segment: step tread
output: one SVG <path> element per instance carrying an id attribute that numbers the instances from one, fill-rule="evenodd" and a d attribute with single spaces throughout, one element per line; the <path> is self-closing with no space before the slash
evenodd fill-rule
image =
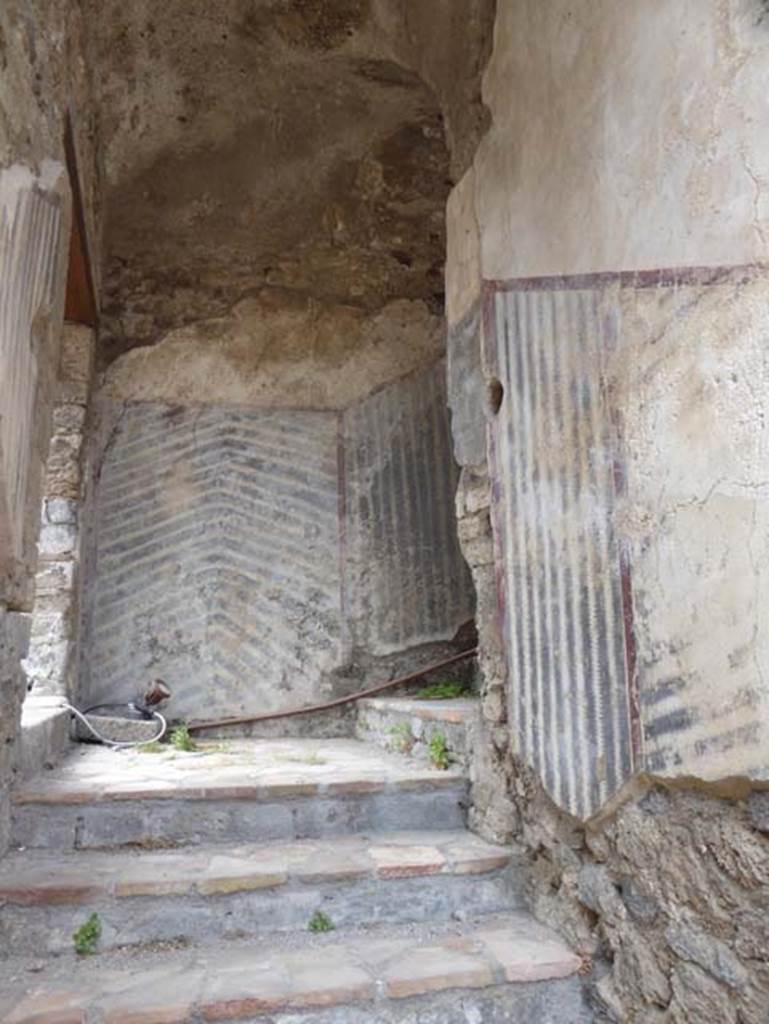
<path id="1" fill-rule="evenodd" d="M 57 978 L 50 971 L 40 983 L 26 981 L 26 991 L 9 989 L 7 1024 L 88 1024 L 90 1014 L 107 1024 L 185 1024 L 191 1020 L 232 1021 L 252 1018 L 258 1014 L 401 999 L 454 989 L 479 989 L 497 985 L 554 980 L 576 974 L 582 962 L 563 942 L 527 914 L 518 913 L 487 920 L 470 928 L 424 936 L 409 934 L 356 936 L 355 941 L 327 943 L 311 936 L 300 949 L 255 945 L 226 951 L 179 950 L 137 960 L 96 957 L 87 961 L 59 964 Z"/>
<path id="2" fill-rule="evenodd" d="M 463 724 L 479 714 L 480 706 L 478 699 L 462 698 L 439 700 L 427 700 L 403 698 L 366 698 L 360 702 L 361 706 L 384 713 L 405 714 L 428 721 L 435 721 L 450 724 Z"/>
<path id="3" fill-rule="evenodd" d="M 272 800 L 301 796 L 343 795 L 457 786 L 465 782 L 463 773 L 455 769 L 436 770 L 361 741 L 345 739 L 319 740 L 293 739 L 271 740 L 237 740 L 229 741 L 201 741 L 198 752 L 182 752 L 170 747 L 156 754 L 137 750 L 115 750 L 93 745 L 80 745 L 57 769 L 55 775 L 40 775 L 23 783 L 13 794 L 15 804 L 70 804 L 149 799 L 222 800 Z"/>
<path id="4" fill-rule="evenodd" d="M 39 850 L 13 852 L 0 863 L 0 901 L 25 906 L 81 904 L 100 899 L 145 896 L 192 895 L 208 896 L 279 887 L 293 882 L 318 883 L 366 878 L 391 879 L 443 874 L 452 875 L 481 874 L 502 869 L 511 861 L 511 851 L 495 846 L 466 831 L 385 833 L 285 842 L 209 846 L 148 852 L 134 850 L 59 852 Z"/>

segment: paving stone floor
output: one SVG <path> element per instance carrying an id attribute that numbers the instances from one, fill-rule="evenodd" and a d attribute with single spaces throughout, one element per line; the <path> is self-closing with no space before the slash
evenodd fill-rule
<path id="1" fill-rule="evenodd" d="M 16 803 L 49 802 L 75 802 L 98 799 L 183 797 L 187 799 L 214 795 L 225 798 L 231 795 L 297 793 L 309 795 L 317 791 L 342 793 L 389 787 L 409 787 L 423 783 L 436 787 L 451 785 L 462 779 L 462 772 L 437 770 L 356 740 L 338 739 L 201 741 L 196 752 L 185 752 L 165 747 L 161 753 L 138 750 L 111 750 L 98 745 L 82 744 L 53 771 L 27 781 L 13 794 Z"/>

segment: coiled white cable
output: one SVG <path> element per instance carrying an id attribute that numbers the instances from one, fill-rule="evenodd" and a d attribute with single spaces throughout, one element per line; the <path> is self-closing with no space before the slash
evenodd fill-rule
<path id="1" fill-rule="evenodd" d="M 156 711 L 151 712 L 152 718 L 159 724 L 159 732 L 151 738 L 138 741 L 114 741 L 100 734 L 83 713 L 63 700 L 61 706 L 73 714 L 100 743 L 115 749 L 139 747 L 152 742 L 158 742 L 165 734 L 167 730 L 167 722 L 163 715 Z"/>

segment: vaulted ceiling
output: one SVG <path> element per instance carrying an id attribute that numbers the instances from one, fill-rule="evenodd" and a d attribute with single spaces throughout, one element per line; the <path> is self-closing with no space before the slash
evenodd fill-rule
<path id="1" fill-rule="evenodd" d="M 97 72 L 106 192 L 103 347 L 106 361 L 133 346 L 151 344 L 181 325 L 225 314 L 237 302 L 267 289 L 289 290 L 323 302 L 342 303 L 373 312 L 395 298 L 420 299 L 437 312 L 443 303 L 444 207 L 449 189 L 469 161 L 483 127 L 480 76 L 489 48 L 494 0 L 476 0 L 458 5 L 452 0 L 320 0 L 138 0 L 98 0 L 91 13 L 91 43 Z"/>

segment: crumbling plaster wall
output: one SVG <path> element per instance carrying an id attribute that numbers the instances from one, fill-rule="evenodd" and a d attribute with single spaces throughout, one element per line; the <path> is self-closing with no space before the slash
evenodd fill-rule
<path id="1" fill-rule="evenodd" d="M 101 97 L 107 216 L 104 318 L 101 344 L 103 364 L 137 345 L 156 344 L 178 328 L 214 319 L 241 320 L 243 301 L 285 295 L 288 307 L 309 296 L 318 311 L 343 305 L 374 316 L 392 301 L 411 300 L 436 313 L 443 306 L 444 198 L 474 148 L 483 118 L 478 84 L 489 37 L 491 0 L 473 0 L 469 11 L 443 18 L 446 0 L 421 4 L 435 16 L 430 22 L 398 0 L 350 0 L 341 4 L 229 0 L 213 8 L 204 0 L 174 0 L 160 8 L 148 0 L 129 4 L 93 3 L 90 30 Z M 477 31 L 468 36 L 465 13 Z"/>
<path id="2" fill-rule="evenodd" d="M 319 304 L 305 296 L 279 289 L 264 289 L 255 297 L 240 301 L 227 317 L 197 322 L 169 333 L 158 345 L 136 347 L 115 361 L 104 373 L 100 393 L 105 399 L 121 401 L 157 401 L 182 404 L 220 403 L 262 408 L 342 409 L 395 379 L 429 367 L 441 356 L 445 343 L 442 319 L 417 300 L 394 300 L 372 315 L 348 304 Z"/>
<path id="3" fill-rule="evenodd" d="M 81 168 L 86 218 L 95 242 L 98 207 L 93 115 L 80 5 L 58 0 L 7 0 L 0 10 L 0 249 L 14 265 L 0 269 L 5 288 L 3 301 L 5 357 L 12 358 L 12 367 L 3 369 L 3 380 L 15 382 L 14 396 L 3 395 L 2 416 L 14 415 L 14 446 L 0 452 L 0 504 L 9 502 L 10 478 L 24 480 L 24 492 L 14 510 L 0 511 L 7 528 L 0 540 L 0 563 L 5 570 L 0 581 L 0 853 L 7 846 L 8 794 L 25 682 L 20 662 L 26 651 L 29 628 L 27 616 L 34 598 L 34 572 L 40 508 L 40 487 L 50 431 L 50 415 L 56 389 L 70 219 L 70 200 L 63 145 L 66 113 L 70 112 Z M 23 409 L 29 409 L 30 431 L 19 433 Z M 42 217 L 43 206 L 52 216 Z"/>
<path id="4" fill-rule="evenodd" d="M 493 121 L 470 169 L 449 199 L 447 286 L 450 382 L 456 454 L 464 469 L 457 498 L 460 535 L 477 587 L 487 743 L 474 765 L 473 824 L 488 834 L 517 836 L 530 854 L 529 894 L 534 909 L 602 962 L 595 994 L 606 1017 L 617 1022 L 762 1021 L 769 999 L 764 953 L 769 857 L 765 803 L 767 706 L 766 661 L 769 650 L 764 594 L 769 564 L 766 523 L 767 299 L 769 292 L 769 146 L 757 126 L 765 121 L 769 42 L 766 5 L 757 1 L 627 5 L 503 0 L 498 6 L 494 50 L 483 85 Z M 499 528 L 499 468 L 487 446 L 499 429 L 487 385 L 498 372 L 500 343 L 513 355 L 542 337 L 544 324 L 567 350 L 587 344 L 593 354 L 589 367 L 610 432 L 616 492 L 609 512 L 624 557 L 615 571 L 628 585 L 630 616 L 619 627 L 634 649 L 626 652 L 627 711 L 638 734 L 633 777 L 600 815 L 585 823 L 560 811 L 523 754 L 515 724 L 521 679 L 510 666 L 505 616 L 521 614 L 505 590 L 505 551 Z M 504 323 L 493 316 L 501 289 L 509 296 L 528 296 L 530 318 Z M 584 319 L 564 314 L 570 294 L 597 311 L 596 330 L 587 337 Z M 578 715 L 580 698 L 567 677 L 562 707 Z M 537 410 L 537 397 L 508 390 L 503 400 Z M 545 746 L 560 742 L 540 716 L 538 726 Z M 535 480 L 529 493 L 543 500 L 552 481 Z M 552 510 L 544 500 L 540 522 L 546 539 Z M 586 762 L 599 772 L 587 734 Z"/>

